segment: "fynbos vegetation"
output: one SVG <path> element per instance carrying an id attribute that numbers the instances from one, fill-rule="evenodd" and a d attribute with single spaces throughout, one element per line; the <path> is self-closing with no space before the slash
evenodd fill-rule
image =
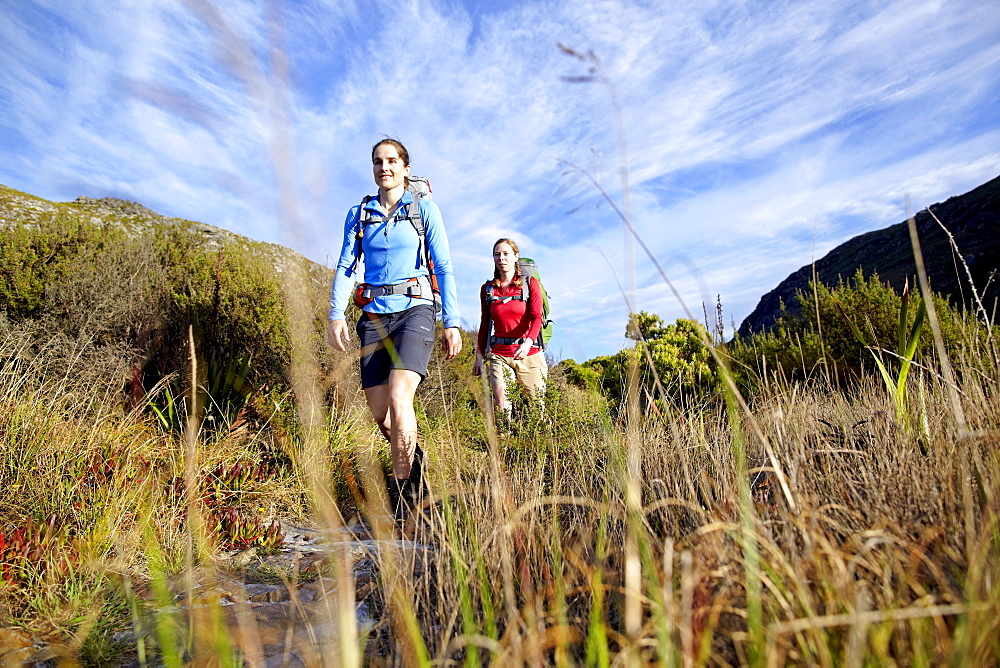
<path id="1" fill-rule="evenodd" d="M 311 628 L 307 650 L 291 641 L 276 644 L 304 661 L 334 665 L 583 665 L 988 664 L 1000 661 L 998 458 L 1000 371 L 992 324 L 935 298 L 921 316 L 915 291 L 905 297 L 872 276 L 813 287 L 773 331 L 723 343 L 709 325 L 639 314 L 627 330 L 637 345 L 614 356 L 555 366 L 544 412 L 524 403 L 515 424 L 493 425 L 480 380 L 470 377 L 472 343 L 451 363 L 436 357 L 418 395 L 430 493 L 403 531 L 419 550 L 394 542 L 385 502 L 386 445 L 368 421 L 350 357 L 328 358 L 320 341 L 326 280 L 301 284 L 302 298 L 315 322 L 308 355 L 297 358 L 286 290 L 271 255 L 234 239 L 210 245 L 178 225 L 93 223 L 85 205 L 51 205 L 5 190 L 0 292 L 0 616 L 58 656 L 104 665 L 262 664 L 268 654 L 252 599 L 204 595 L 206 582 L 233 582 L 262 567 L 256 555 L 283 548 L 279 520 L 333 530 L 346 523 L 371 539 L 358 554 L 333 541 L 323 562 L 268 573 L 291 592 L 311 578 L 334 583 L 320 613 L 305 617 L 288 605 L 288 639 L 301 627 Z M 302 383 L 287 372 L 296 359 L 319 381 L 319 417 L 304 410 Z M 624 410 L 631 357 L 638 363 L 639 412 Z M 13 209 L 34 211 L 35 220 L 11 222 Z M 371 624 L 358 624 L 356 607 L 363 598 Z M 374 564 L 362 582 L 361 560 Z"/>

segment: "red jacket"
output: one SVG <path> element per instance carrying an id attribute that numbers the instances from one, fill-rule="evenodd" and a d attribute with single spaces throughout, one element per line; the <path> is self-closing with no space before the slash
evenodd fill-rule
<path id="1" fill-rule="evenodd" d="M 494 299 L 487 310 L 486 299 L 486 283 L 480 289 L 481 317 L 477 341 L 477 352 L 485 352 L 490 331 L 490 323 L 492 319 L 492 334 L 498 337 L 529 338 L 533 341 L 537 339 L 541 330 L 543 321 L 543 303 L 541 287 L 535 278 L 529 276 L 529 299 L 527 305 L 522 299 L 512 299 L 504 301 L 503 297 L 520 297 L 522 293 L 521 286 L 513 284 L 505 287 L 493 287 Z M 515 354 L 518 344 L 497 344 L 492 347 L 492 352 L 510 358 Z M 542 349 L 533 345 L 528 354 L 539 353 Z"/>

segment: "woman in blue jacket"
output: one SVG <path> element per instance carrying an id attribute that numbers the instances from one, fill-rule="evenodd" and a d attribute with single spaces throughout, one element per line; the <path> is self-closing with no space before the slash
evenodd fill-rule
<path id="1" fill-rule="evenodd" d="M 355 328 L 361 342 L 361 380 L 367 403 L 380 430 L 389 441 L 397 495 L 395 518 L 403 520 L 420 493 L 422 452 L 417 443 L 417 424 L 414 408 L 414 394 L 426 371 L 434 340 L 435 304 L 427 258 L 429 254 L 440 291 L 443 323 L 442 349 L 449 360 L 460 352 L 462 343 L 458 328 L 460 321 L 448 243 L 439 207 L 427 197 L 416 197 L 407 188 L 410 169 L 408 152 L 398 140 L 386 138 L 372 148 L 373 175 L 379 194 L 350 209 L 345 220 L 343 243 L 332 288 L 327 339 L 334 348 L 345 352 L 349 333 L 344 313 L 353 290 L 363 313 Z M 364 283 L 355 289 L 353 277 L 359 256 L 364 258 Z M 410 218 L 416 205 L 426 230 L 423 240 Z"/>

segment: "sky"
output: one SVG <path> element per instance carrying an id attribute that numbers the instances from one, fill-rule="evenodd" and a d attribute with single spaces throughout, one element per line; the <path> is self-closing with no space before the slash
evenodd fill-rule
<path id="1" fill-rule="evenodd" d="M 317 262 L 335 266 L 347 210 L 373 191 L 370 147 L 386 134 L 401 139 L 410 152 L 412 172 L 429 178 L 447 227 L 465 327 L 479 325 L 478 286 L 492 274 L 491 245 L 499 237 L 511 237 L 537 263 L 551 300 L 555 331 L 549 351 L 554 358 L 584 360 L 621 350 L 629 308 L 657 313 L 668 323 L 691 314 L 700 321 L 720 301 L 729 334 L 782 279 L 853 236 L 904 221 L 908 196 L 915 211 L 964 193 L 1000 174 L 1000 11 L 983 0 L 684 0 L 666 1 L 568 0 L 464 2 L 457 0 L 226 0 L 3 0 L 0 17 L 0 183 L 56 202 L 109 196 L 136 201 L 160 213 L 215 225 L 254 239 L 290 246 Z M 625 217 L 666 274 L 666 283 L 640 246 L 626 242 Z"/>

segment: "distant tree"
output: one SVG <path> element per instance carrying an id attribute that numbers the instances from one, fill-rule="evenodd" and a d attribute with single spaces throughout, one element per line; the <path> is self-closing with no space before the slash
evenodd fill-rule
<path id="1" fill-rule="evenodd" d="M 641 310 L 639 313 L 633 314 L 626 326 L 626 330 L 625 334 L 627 338 L 637 341 L 646 341 L 658 338 L 664 334 L 663 321 L 661 317 L 655 314 L 651 314 Z"/>
<path id="2" fill-rule="evenodd" d="M 582 364 L 572 377 L 593 382 L 594 376 L 583 371 L 588 368 L 596 377 L 597 384 L 605 395 L 619 406 L 626 396 L 629 365 L 634 358 L 639 368 L 639 382 L 642 396 L 648 401 L 667 399 L 676 400 L 686 396 L 700 395 L 712 387 L 714 378 L 710 354 L 704 343 L 706 335 L 703 325 L 692 320 L 679 319 L 673 324 L 665 325 L 661 317 L 643 311 L 633 315 L 626 327 L 626 337 L 635 341 L 635 346 L 623 350 L 613 355 L 598 357 Z"/>

